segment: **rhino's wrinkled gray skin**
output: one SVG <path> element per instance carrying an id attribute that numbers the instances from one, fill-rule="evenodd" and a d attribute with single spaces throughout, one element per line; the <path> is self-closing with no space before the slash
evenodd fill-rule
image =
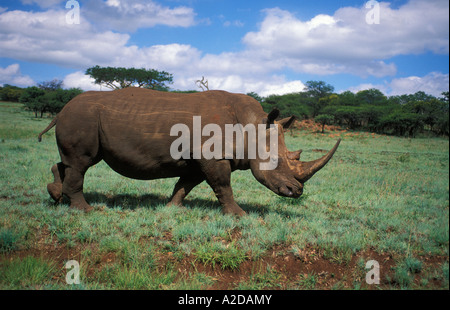
<path id="1" fill-rule="evenodd" d="M 291 152 L 285 147 L 283 130 L 293 122 L 294 117 L 275 121 L 279 113 L 277 109 L 268 114 L 264 112 L 260 104 L 249 96 L 218 91 L 208 91 L 199 93 L 185 94 L 162 92 L 138 88 L 127 88 L 110 92 L 86 92 L 71 100 L 39 136 L 39 141 L 43 134 L 56 125 L 56 136 L 61 162 L 52 167 L 55 182 L 48 184 L 48 192 L 55 201 L 60 201 L 63 194 L 70 198 L 71 207 L 88 211 L 92 210 L 83 196 L 83 186 L 84 176 L 88 168 L 103 160 L 114 170 L 124 176 L 136 179 L 148 180 L 162 178 L 179 177 L 169 203 L 179 205 L 190 191 L 204 180 L 210 185 L 223 208 L 223 212 L 239 215 L 246 214 L 235 202 L 230 184 L 231 171 L 250 169 L 257 180 L 278 195 L 296 198 L 303 194 L 303 184 L 329 161 L 339 145 L 340 139 L 331 151 L 320 159 L 309 162 L 299 161 L 301 151 Z M 201 116 L 203 124 L 218 124 L 224 133 L 226 124 L 254 124 L 256 129 L 258 124 L 275 125 L 278 130 L 278 162 L 274 170 L 261 170 L 259 164 L 264 161 L 260 158 L 249 159 L 246 152 L 243 158 L 200 159 L 174 159 L 170 154 L 170 146 L 177 137 L 169 135 L 174 124 L 185 124 L 192 131 L 193 116 Z M 248 142 L 247 135 L 244 141 L 246 151 Z M 209 138 L 203 136 L 202 143 Z"/>

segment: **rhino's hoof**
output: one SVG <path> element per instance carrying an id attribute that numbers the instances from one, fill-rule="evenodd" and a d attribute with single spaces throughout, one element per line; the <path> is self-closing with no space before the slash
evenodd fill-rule
<path id="1" fill-rule="evenodd" d="M 232 207 L 228 208 L 226 207 L 222 209 L 223 214 L 230 214 L 238 216 L 238 217 L 246 215 L 247 213 L 239 207 Z"/>
<path id="2" fill-rule="evenodd" d="M 60 183 L 51 183 L 47 185 L 47 189 L 49 194 L 53 200 L 57 203 L 61 202 L 62 198 L 62 184 Z"/>
<path id="3" fill-rule="evenodd" d="M 70 206 L 70 208 L 80 210 L 86 212 L 84 213 L 88 213 L 91 212 L 94 208 L 88 204 L 86 203 L 80 203 L 72 202 Z"/>

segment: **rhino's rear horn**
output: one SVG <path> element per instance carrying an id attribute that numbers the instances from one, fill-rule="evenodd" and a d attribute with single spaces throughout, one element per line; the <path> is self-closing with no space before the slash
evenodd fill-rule
<path id="1" fill-rule="evenodd" d="M 325 166 L 332 157 L 336 151 L 342 139 L 339 139 L 333 148 L 325 155 L 317 160 L 305 162 L 301 161 L 295 161 L 294 167 L 295 177 L 299 182 L 303 183 L 310 179 L 315 173 Z M 297 152 L 290 152 L 291 154 Z"/>
<path id="2" fill-rule="evenodd" d="M 290 160 L 294 160 L 298 161 L 300 159 L 300 155 L 302 151 L 303 150 L 300 150 L 292 152 L 288 151 L 287 156 L 288 159 Z"/>

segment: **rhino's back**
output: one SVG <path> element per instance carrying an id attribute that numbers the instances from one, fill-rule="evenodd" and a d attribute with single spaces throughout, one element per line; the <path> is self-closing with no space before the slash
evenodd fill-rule
<path id="1" fill-rule="evenodd" d="M 135 115 L 148 115 L 151 113 L 193 113 L 196 115 L 201 115 L 208 111 L 217 109 L 221 110 L 225 107 L 229 107 L 233 94 L 221 91 L 214 91 L 199 93 L 179 93 L 163 92 L 140 88 L 126 88 L 113 91 L 91 91 L 83 93 L 72 100 L 69 104 L 74 105 L 86 104 L 91 105 L 96 105 L 102 109 L 112 113 Z"/>
<path id="2" fill-rule="evenodd" d="M 89 130 L 82 132 L 83 138 L 98 142 L 103 154 L 103 159 L 115 170 L 123 175 L 134 178 L 147 179 L 178 176 L 187 173 L 192 173 L 187 162 L 181 159 L 173 159 L 170 153 L 170 146 L 178 136 L 170 136 L 171 128 L 176 124 L 185 124 L 192 132 L 193 116 L 201 116 L 202 125 L 213 123 L 221 125 L 236 122 L 236 114 L 233 108 L 237 97 L 241 96 L 219 91 L 213 91 L 189 94 L 169 93 L 136 88 L 128 88 L 111 92 L 87 92 L 80 95 L 67 104 L 58 117 L 58 121 L 60 136 L 64 130 L 73 136 L 73 129 L 65 130 L 77 124 L 82 128 L 89 124 Z"/>

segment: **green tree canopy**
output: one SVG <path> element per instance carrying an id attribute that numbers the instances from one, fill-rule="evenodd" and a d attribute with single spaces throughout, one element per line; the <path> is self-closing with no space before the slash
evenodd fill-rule
<path id="1" fill-rule="evenodd" d="M 373 88 L 371 88 L 371 89 L 359 91 L 355 96 L 357 101 L 359 104 L 378 105 L 382 105 L 386 103 L 387 98 L 380 90 Z"/>
<path id="2" fill-rule="evenodd" d="M 20 102 L 24 103 L 25 108 L 34 112 L 36 117 L 38 117 L 38 113 L 40 113 L 40 117 L 43 117 L 44 113 L 49 112 L 52 114 L 56 114 L 72 99 L 83 92 L 82 90 L 77 88 L 65 89 L 59 88 L 49 91 L 48 89 L 47 91 L 39 87 L 34 86 L 23 89 L 20 98 Z"/>
<path id="3" fill-rule="evenodd" d="M 113 89 L 119 89 L 129 87 L 140 87 L 167 91 L 169 87 L 165 84 L 167 83 L 171 84 L 173 81 L 173 75 L 164 71 L 159 71 L 152 69 L 147 69 L 143 68 L 139 69 L 135 68 L 111 67 L 101 67 L 97 65 L 86 70 L 86 74 L 95 80 L 95 83 Z"/>
<path id="4" fill-rule="evenodd" d="M 315 122 L 321 123 L 320 124 L 322 125 L 321 132 L 324 133 L 324 129 L 325 125 L 327 125 L 331 124 L 334 119 L 335 118 L 331 115 L 327 114 L 321 114 L 317 116 L 316 115 Z"/>
<path id="5" fill-rule="evenodd" d="M 306 84 L 306 92 L 312 97 L 316 98 L 317 100 L 333 93 L 335 87 L 323 81 L 307 81 Z"/>
<path id="6" fill-rule="evenodd" d="M 63 81 L 58 79 L 54 79 L 50 81 L 45 81 L 40 83 L 39 82 L 37 86 L 45 91 L 55 91 L 59 89 L 62 89 L 63 83 Z"/>
<path id="7" fill-rule="evenodd" d="M 42 118 L 44 111 L 45 113 L 45 106 L 43 98 L 45 94 L 44 90 L 38 87 L 34 86 L 25 89 L 21 95 L 20 99 L 18 100 L 23 103 L 24 103 L 26 109 L 28 109 L 34 112 L 36 117 L 38 116 L 38 112 L 40 112 Z"/>
<path id="8" fill-rule="evenodd" d="M 319 114 L 321 110 L 325 105 L 326 101 L 320 100 L 331 95 L 334 90 L 333 86 L 323 81 L 306 81 L 306 94 L 312 99 L 306 102 L 311 108 L 313 118 Z"/>
<path id="9" fill-rule="evenodd" d="M 19 99 L 23 91 L 23 89 L 12 85 L 6 84 L 2 86 L 4 87 L 0 87 L 0 100 L 3 101 L 19 102 Z"/>

